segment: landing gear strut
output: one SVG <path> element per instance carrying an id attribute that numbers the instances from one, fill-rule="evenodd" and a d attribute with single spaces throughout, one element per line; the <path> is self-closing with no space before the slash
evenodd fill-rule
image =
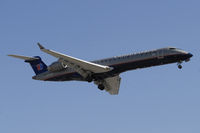
<path id="1" fill-rule="evenodd" d="M 105 88 L 103 84 L 99 84 L 98 87 L 100 90 L 104 90 Z"/>

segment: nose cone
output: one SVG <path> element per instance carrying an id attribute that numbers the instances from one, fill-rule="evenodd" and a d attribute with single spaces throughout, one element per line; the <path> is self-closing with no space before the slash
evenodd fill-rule
<path id="1" fill-rule="evenodd" d="M 193 55 L 194 54 L 188 53 L 188 56 L 190 59 Z"/>

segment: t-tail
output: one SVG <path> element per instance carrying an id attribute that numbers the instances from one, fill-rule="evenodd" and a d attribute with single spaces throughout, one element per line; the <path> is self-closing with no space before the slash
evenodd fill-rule
<path id="1" fill-rule="evenodd" d="M 36 75 L 38 75 L 47 71 L 48 71 L 47 68 L 47 66 L 42 60 L 39 56 L 30 57 L 17 55 L 7 55 L 9 56 L 20 59 L 23 59 L 25 62 L 30 64 L 32 68 Z"/>

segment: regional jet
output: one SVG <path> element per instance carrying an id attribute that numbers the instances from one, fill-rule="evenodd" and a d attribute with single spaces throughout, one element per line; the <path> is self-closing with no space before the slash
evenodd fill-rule
<path id="1" fill-rule="evenodd" d="M 182 67 L 181 63 L 185 61 L 186 62 L 190 61 L 190 59 L 193 55 L 183 50 L 172 47 L 162 48 L 160 49 L 143 52 L 120 56 L 93 61 L 87 61 L 80 59 L 45 48 L 39 42 L 38 45 L 40 50 L 59 59 L 48 66 L 45 64 L 39 56 L 30 57 L 17 55 L 7 55 L 16 58 L 23 59 L 26 63 L 30 63 L 30 64 L 36 75 L 31 78 L 36 80 L 49 81 L 69 81 L 73 80 L 80 81 L 93 82 L 97 85 L 100 90 L 104 90 L 108 92 L 112 95 L 117 95 L 119 92 L 120 83 L 121 79 L 119 75 L 123 72 L 130 71 L 128 70 L 133 70 L 155 66 L 163 65 L 173 63 L 177 63 L 179 69 L 183 68 Z"/>

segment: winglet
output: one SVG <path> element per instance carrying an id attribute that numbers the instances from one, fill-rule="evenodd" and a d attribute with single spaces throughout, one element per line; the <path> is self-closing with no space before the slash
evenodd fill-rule
<path id="1" fill-rule="evenodd" d="M 39 43 L 36 44 L 38 45 L 40 49 L 45 49 L 45 47 L 44 47 Z"/>

